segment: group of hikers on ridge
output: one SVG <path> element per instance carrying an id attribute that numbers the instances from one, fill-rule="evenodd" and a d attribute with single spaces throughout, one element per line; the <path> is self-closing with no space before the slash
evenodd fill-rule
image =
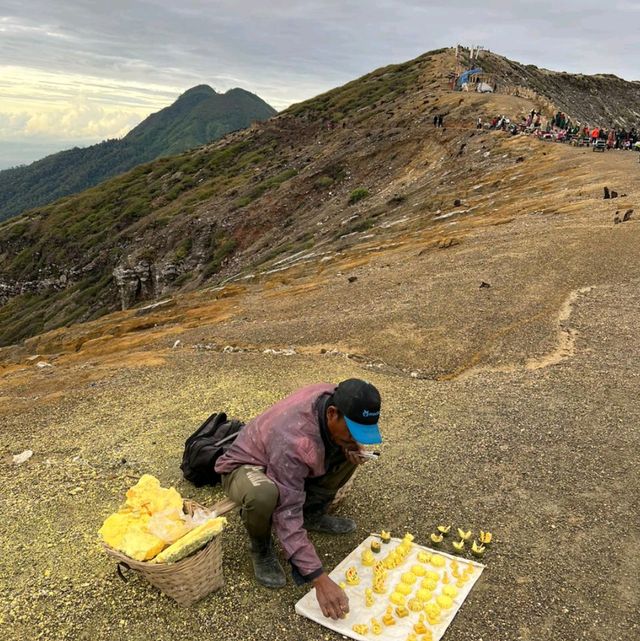
<path id="1" fill-rule="evenodd" d="M 599 141 L 603 141 L 607 149 L 632 150 L 640 150 L 640 133 L 636 127 L 626 128 L 592 126 L 574 122 L 564 112 L 558 111 L 555 115 L 544 122 L 540 111 L 532 109 L 527 116 L 522 116 L 519 122 L 513 121 L 504 115 L 496 116 L 488 122 L 483 122 L 479 116 L 476 128 L 499 129 L 505 130 L 515 134 L 522 133 L 534 135 L 538 137 L 579 145 L 592 145 Z"/>

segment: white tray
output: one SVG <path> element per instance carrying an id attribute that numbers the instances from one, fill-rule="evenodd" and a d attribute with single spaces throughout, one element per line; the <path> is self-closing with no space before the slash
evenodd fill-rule
<path id="1" fill-rule="evenodd" d="M 375 635 L 370 631 L 365 637 L 351 630 L 354 624 L 363 623 L 368 624 L 373 616 L 380 621 L 390 603 L 389 598 L 394 586 L 399 583 L 401 574 L 410 570 L 411 566 L 418 563 L 417 554 L 420 550 L 445 557 L 446 567 L 436 568 L 427 563 L 424 568 L 437 572 L 442 576 L 445 571 L 451 575 L 451 562 L 454 558 L 461 570 L 468 566 L 473 566 L 474 570 L 469 579 L 459 590 L 450 609 L 442 612 L 440 622 L 434 626 L 427 625 L 432 634 L 433 641 L 440 640 L 485 567 L 480 563 L 414 544 L 409 554 L 400 566 L 388 571 L 386 594 L 375 594 L 376 602 L 370 607 L 365 606 L 365 589 L 372 586 L 373 567 L 362 566 L 361 557 L 362 550 L 370 549 L 371 540 L 381 540 L 374 536 L 370 536 L 347 556 L 329 575 L 337 583 L 345 581 L 345 570 L 354 565 L 357 569 L 361 582 L 356 586 L 347 585 L 346 592 L 349 598 L 350 613 L 343 619 L 335 620 L 323 616 L 318 604 L 314 588 L 296 603 L 295 609 L 297 613 L 345 636 L 360 641 L 405 641 L 419 617 L 419 613 L 410 611 L 408 616 L 403 618 L 396 617 L 396 624 L 388 627 L 383 625 L 382 635 Z M 401 541 L 392 537 L 390 544 L 382 544 L 381 552 L 374 556 L 381 559 Z M 441 593 L 442 585 L 440 582 L 434 593 L 434 599 Z M 415 590 L 420 586 L 420 576 L 415 585 Z"/>

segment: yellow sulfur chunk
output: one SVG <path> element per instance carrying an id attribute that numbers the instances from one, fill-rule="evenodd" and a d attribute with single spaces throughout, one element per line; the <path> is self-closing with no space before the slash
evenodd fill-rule
<path id="1" fill-rule="evenodd" d="M 412 572 L 406 572 L 401 575 L 401 580 L 402 582 L 407 584 L 412 585 L 416 582 L 417 578 L 415 574 Z"/>
<path id="2" fill-rule="evenodd" d="M 205 546 L 208 542 L 221 532 L 227 521 L 225 517 L 218 517 L 209 520 L 192 530 L 164 550 L 153 559 L 153 563 L 171 563 L 176 562 L 198 550 Z"/>
<path id="3" fill-rule="evenodd" d="M 368 633 L 369 629 L 368 625 L 364 624 L 355 624 L 352 626 L 352 630 L 358 634 L 362 635 L 366 635 Z"/>
<path id="4" fill-rule="evenodd" d="M 383 629 L 381 624 L 376 618 L 372 618 L 370 622 L 370 628 L 372 633 L 376 635 L 380 635 L 382 633 Z"/>
<path id="5" fill-rule="evenodd" d="M 395 591 L 400 593 L 406 596 L 410 594 L 413 590 L 412 586 L 409 585 L 405 583 L 401 582 L 401 583 L 397 584 L 395 588 Z"/>
<path id="6" fill-rule="evenodd" d="M 442 593 L 443 594 L 451 598 L 455 598 L 458 593 L 458 592 L 457 588 L 451 585 L 448 585 L 443 588 Z"/>
<path id="7" fill-rule="evenodd" d="M 404 606 L 406 602 L 406 597 L 402 594 L 396 591 L 395 591 L 390 595 L 389 599 L 392 603 L 396 605 L 400 605 Z"/>
<path id="8" fill-rule="evenodd" d="M 411 571 L 414 575 L 419 576 L 424 576 L 426 572 L 425 568 L 421 565 L 419 564 L 415 564 L 411 567 Z"/>
<path id="9" fill-rule="evenodd" d="M 125 505 L 133 511 L 137 510 L 151 514 L 168 510 L 175 510 L 182 511 L 183 507 L 183 500 L 179 493 L 172 487 L 168 489 L 161 487 L 158 479 L 151 475 L 146 474 L 139 478 L 139 481 L 126 492 L 126 500 Z"/>
<path id="10" fill-rule="evenodd" d="M 413 611 L 414 612 L 421 612 L 423 608 L 423 603 L 420 599 L 416 598 L 413 598 L 409 600 L 407 605 L 409 610 Z"/>
<path id="11" fill-rule="evenodd" d="M 396 623 L 394 616 L 393 618 L 392 610 L 391 606 L 389 606 L 386 611 L 385 613 L 382 617 L 382 622 L 387 626 L 395 625 Z"/>
<path id="12" fill-rule="evenodd" d="M 442 583 L 446 585 L 447 584 L 449 584 L 450 580 L 448 574 L 445 572 L 442 577 L 441 580 Z"/>
<path id="13" fill-rule="evenodd" d="M 100 529 L 99 534 L 105 543 L 112 548 L 119 551 L 136 560 L 149 560 L 156 556 L 166 545 L 165 541 L 148 532 L 147 528 L 150 518 L 148 514 L 118 512 L 108 517 Z"/>
<path id="14" fill-rule="evenodd" d="M 404 606 L 397 606 L 395 610 L 396 615 L 400 618 L 403 618 L 408 616 L 409 614 L 409 610 Z"/>
<path id="15" fill-rule="evenodd" d="M 445 558 L 436 554 L 433 554 L 430 559 L 430 564 L 435 567 L 443 567 L 447 564 Z"/>
<path id="16" fill-rule="evenodd" d="M 416 593 L 416 599 L 417 599 L 422 602 L 425 603 L 431 599 L 433 595 L 432 591 L 424 588 L 420 588 Z"/>
<path id="17" fill-rule="evenodd" d="M 448 609 L 452 606 L 452 602 L 453 603 L 451 598 L 443 594 L 440 595 L 436 597 L 436 602 L 440 607 L 442 609 Z"/>
<path id="18" fill-rule="evenodd" d="M 436 582 L 439 581 L 440 577 L 439 573 L 436 572 L 431 570 L 428 570 L 425 575 L 425 579 L 422 580 L 424 580 L 428 579 L 436 581 Z"/>

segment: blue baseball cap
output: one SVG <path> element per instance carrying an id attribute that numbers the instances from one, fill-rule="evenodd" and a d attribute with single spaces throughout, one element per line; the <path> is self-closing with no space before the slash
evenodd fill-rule
<path id="1" fill-rule="evenodd" d="M 352 436 L 359 444 L 378 444 L 382 442 L 378 425 L 381 403 L 381 398 L 377 388 L 370 383 L 356 378 L 343 381 L 338 385 L 333 395 L 333 402 L 343 415 L 347 426 Z"/>

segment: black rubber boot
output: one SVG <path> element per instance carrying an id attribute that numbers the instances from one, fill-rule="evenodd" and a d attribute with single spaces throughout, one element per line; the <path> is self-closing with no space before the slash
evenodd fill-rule
<path id="1" fill-rule="evenodd" d="M 270 588 L 280 588 L 286 585 L 286 578 L 283 570 L 274 552 L 271 539 L 258 539 L 250 536 L 251 542 L 251 551 L 250 553 L 256 578 L 261 585 Z"/>
<path id="2" fill-rule="evenodd" d="M 352 519 L 334 516 L 322 513 L 306 514 L 304 521 L 304 526 L 307 531 L 314 531 L 323 533 L 340 535 L 350 533 L 356 531 L 356 523 Z"/>

